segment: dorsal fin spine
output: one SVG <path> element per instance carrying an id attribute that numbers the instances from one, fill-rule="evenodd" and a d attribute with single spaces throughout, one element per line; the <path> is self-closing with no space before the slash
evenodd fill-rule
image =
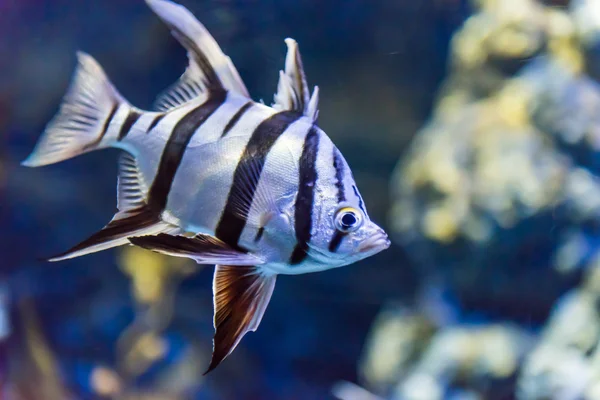
<path id="1" fill-rule="evenodd" d="M 297 42 L 290 38 L 286 38 L 287 51 L 285 63 L 285 71 L 280 71 L 277 92 L 274 97 L 274 101 L 273 108 L 282 111 L 296 111 L 316 121 L 318 114 L 318 104 L 319 96 L 318 87 L 315 88 L 311 97 L 310 95 L 302 61 Z"/>

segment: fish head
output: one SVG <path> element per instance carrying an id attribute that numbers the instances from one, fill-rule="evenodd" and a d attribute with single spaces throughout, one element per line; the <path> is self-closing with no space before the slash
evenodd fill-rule
<path id="1" fill-rule="evenodd" d="M 350 264 L 374 255 L 386 249 L 391 245 L 387 234 L 383 229 L 370 219 L 365 204 L 352 175 L 349 166 L 338 151 L 336 154 L 337 162 L 332 163 L 337 170 L 336 178 L 326 182 L 322 182 L 322 187 L 317 187 L 316 206 L 316 212 L 317 218 L 314 225 L 313 235 L 309 244 L 309 253 L 315 261 L 329 268 L 339 267 Z"/>
<path id="2" fill-rule="evenodd" d="M 346 205 L 343 205 L 336 210 L 333 217 L 333 222 L 335 231 L 330 242 L 328 244 L 328 250 L 333 257 L 337 256 L 343 260 L 342 265 L 346 265 L 358 261 L 376 254 L 386 249 L 390 246 L 390 242 L 387 233 L 379 226 L 369 219 L 368 215 L 364 213 L 358 208 Z"/>

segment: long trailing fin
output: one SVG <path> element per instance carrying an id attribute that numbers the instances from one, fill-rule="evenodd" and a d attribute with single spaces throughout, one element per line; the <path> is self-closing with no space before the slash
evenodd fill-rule
<path id="1" fill-rule="evenodd" d="M 96 149 L 103 148 L 108 146 L 104 138 L 108 131 L 109 125 L 120 104 L 125 102 L 113 86 L 100 66 L 92 57 L 82 52 L 77 53 L 78 65 L 71 84 L 56 116 L 47 126 L 32 153 L 21 164 L 25 166 L 36 167 L 56 163 Z"/>
<path id="2" fill-rule="evenodd" d="M 47 259 L 52 262 L 73 258 L 118 246 L 129 244 L 129 238 L 133 236 L 148 235 L 163 233 L 178 234 L 182 230 L 176 226 L 163 221 L 158 213 L 147 205 L 147 197 L 148 189 L 134 156 L 126 152 L 120 156 L 117 189 L 117 205 L 118 211 L 108 225 L 90 237 L 67 251 Z"/>
<path id="3" fill-rule="evenodd" d="M 215 331 L 213 342 L 213 352 L 210 364 L 204 375 L 215 369 L 235 348 L 247 332 L 257 330 L 273 292 L 277 276 L 273 274 L 266 275 L 257 267 L 247 266 L 247 267 L 223 265 L 216 265 L 213 280 L 214 323 Z"/>
<path id="4" fill-rule="evenodd" d="M 230 58 L 224 54 L 217 43 L 205 27 L 196 19 L 192 13 L 183 6 L 167 0 L 146 0 L 147 4 L 168 27 L 173 35 L 188 52 L 189 66 L 181 78 L 157 99 L 156 108 L 163 110 L 179 105 L 209 90 L 225 90 L 234 92 L 249 98 L 249 94 L 244 84 Z"/>
<path id="5" fill-rule="evenodd" d="M 136 210 L 129 210 L 127 214 L 118 214 L 104 228 L 70 249 L 58 255 L 48 258 L 48 261 L 53 262 L 77 257 L 122 245 L 129 244 L 128 237 L 143 235 L 151 235 L 166 232 L 172 234 L 176 234 L 180 232 L 179 228 L 159 219 L 155 212 L 145 206 Z"/>
<path id="6" fill-rule="evenodd" d="M 297 43 L 294 39 L 288 38 L 284 40 L 287 46 L 287 53 L 285 63 L 285 71 L 280 71 L 277 94 L 275 94 L 273 108 L 283 111 L 284 110 L 296 111 L 316 121 L 318 116 L 318 106 L 319 94 L 318 87 L 314 88 L 312 96 L 310 95 L 301 57 Z"/>
<path id="7" fill-rule="evenodd" d="M 160 234 L 153 236 L 142 236 L 129 238 L 130 242 L 135 245 L 153 251 L 173 256 L 189 258 L 194 260 L 200 264 L 207 264 L 226 263 L 238 265 L 253 265 L 265 263 L 263 260 L 253 255 L 241 250 L 233 248 L 217 238 L 209 235 L 199 234 L 193 237 L 179 236 L 174 236 L 166 234 Z"/>

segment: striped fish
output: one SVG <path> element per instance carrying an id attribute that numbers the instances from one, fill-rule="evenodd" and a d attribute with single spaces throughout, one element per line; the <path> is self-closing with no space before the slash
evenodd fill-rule
<path id="1" fill-rule="evenodd" d="M 78 53 L 78 68 L 57 115 L 49 124 L 31 155 L 22 164 L 35 167 L 59 162 L 90 151 L 111 147 L 122 149 L 118 177 L 118 212 L 104 228 L 69 250 L 50 259 L 55 262 L 126 244 L 131 244 L 168 255 L 190 258 L 201 264 L 216 264 L 213 281 L 215 334 L 213 354 L 208 373 L 232 352 L 246 332 L 256 330 L 271 296 L 277 274 L 303 274 L 347 265 L 380 252 L 390 246 L 387 234 L 370 219 L 347 162 L 328 136 L 317 125 L 319 88 L 310 95 L 297 43 L 286 38 L 287 52 L 284 70 L 280 72 L 277 92 L 271 107 L 253 101 L 233 64 L 206 29 L 186 8 L 166 0 L 145 0 L 187 51 L 189 64 L 183 75 L 158 98 L 153 111 L 144 111 L 133 106 L 117 92 L 97 62 L 88 54 Z"/>

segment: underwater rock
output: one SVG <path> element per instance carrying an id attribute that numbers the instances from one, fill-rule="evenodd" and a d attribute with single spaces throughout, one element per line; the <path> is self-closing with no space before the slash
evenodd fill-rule
<path id="1" fill-rule="evenodd" d="M 365 353 L 359 369 L 362 380 L 367 383 L 369 387 L 379 391 L 383 390 L 396 382 L 398 376 L 406 375 L 416 354 L 433 334 L 434 324 L 425 316 L 405 308 L 390 307 L 381 312 L 371 329 L 371 334 L 365 347 Z"/>
<path id="2" fill-rule="evenodd" d="M 552 398 L 569 399 L 600 399 L 600 370 L 598 344 L 600 337 L 600 311 L 598 307 L 600 300 L 600 269 L 596 267 L 590 269 L 584 284 L 563 296 L 557 303 L 552 314 L 542 332 L 535 348 L 526 358 L 518 382 L 518 398 L 527 400 Z"/>
<path id="3" fill-rule="evenodd" d="M 534 344 L 534 335 L 515 324 L 501 321 L 488 324 L 454 321 L 452 316 L 440 316 L 438 310 L 452 306 L 443 302 L 434 291 L 428 290 L 422 293 L 418 307 L 409 308 L 398 305 L 386 307 L 378 317 L 372 328 L 359 369 L 362 383 L 374 394 L 395 400 L 432 400 L 452 398 L 499 399 L 511 391 L 522 361 Z M 341 399 L 352 399 L 352 389 L 346 385 Z"/>
<path id="4" fill-rule="evenodd" d="M 436 280 L 452 296 L 456 319 L 442 325 L 416 309 L 393 313 L 386 309 L 374 323 L 360 368 L 364 388 L 387 399 L 505 398 L 534 399 L 600 399 L 599 310 L 600 272 L 600 117 L 600 67 L 600 3 L 593 0 L 575 0 L 554 8 L 550 2 L 483 0 L 474 1 L 477 10 L 452 40 L 451 71 L 438 96 L 435 110 L 398 164 L 391 182 L 392 202 L 390 221 L 397 241 L 420 268 L 423 287 Z"/>
<path id="5" fill-rule="evenodd" d="M 519 220 L 537 213 L 554 204 L 559 195 L 567 168 L 559 154 L 541 132 L 528 124 L 524 99 L 528 95 L 527 88 L 517 79 L 513 79 L 512 85 L 508 85 L 495 96 L 465 107 L 460 114 L 445 117 L 442 121 L 434 120 L 417 136 L 412 149 L 398 171 L 393 183 L 395 199 L 391 220 L 396 231 L 403 233 L 409 238 L 420 235 L 434 241 L 449 243 L 460 237 L 475 242 L 487 241 L 496 227 L 512 227 Z"/>
<path id="6" fill-rule="evenodd" d="M 342 400 L 360 399 L 357 393 L 372 393 L 373 398 L 401 400 L 464 398 L 485 399 L 517 398 L 524 400 L 561 399 L 580 399 L 591 400 L 600 398 L 600 349 L 598 345 L 600 338 L 600 267 L 589 268 L 583 284 L 561 297 L 553 307 L 553 311 L 546 325 L 539 334 L 510 322 L 471 323 L 467 321 L 441 324 L 425 309 L 410 309 L 399 306 L 387 307 L 380 315 L 372 328 L 360 368 L 364 388 L 347 385 L 334 392 Z"/>
<path id="7" fill-rule="evenodd" d="M 420 399 L 446 399 L 453 390 L 465 387 L 482 398 L 490 398 L 489 390 L 493 387 L 495 391 L 506 391 L 506 383 L 515 376 L 521 360 L 530 345 L 529 336 L 519 328 L 504 324 L 445 327 L 434 335 L 410 372 L 396 388 L 393 399 L 415 400 Z"/>
<path id="8" fill-rule="evenodd" d="M 549 136 L 563 154 L 573 163 L 573 167 L 580 166 L 595 174 L 600 173 L 600 162 L 597 161 L 600 150 L 600 117 L 597 111 L 600 107 L 600 84 L 586 75 L 565 68 L 560 64 L 549 60 L 545 62 L 535 62 L 524 75 L 524 79 L 528 79 L 534 88 L 535 93 L 528 105 L 528 112 L 531 117 L 532 124 Z"/>
<path id="9" fill-rule="evenodd" d="M 523 35 L 539 45 L 523 46 L 523 54 L 529 54 L 516 73 L 499 75 L 489 70 L 493 57 L 474 57 L 486 75 L 501 79 L 481 96 L 471 96 L 469 101 L 457 101 L 461 93 L 471 92 L 478 79 L 456 80 L 462 74 L 473 75 L 468 62 L 454 62 L 455 69 L 446 82 L 455 82 L 440 93 L 437 107 L 430 121 L 417 135 L 408 152 L 399 163 L 392 180 L 392 206 L 390 218 L 397 239 L 424 270 L 424 274 L 441 275 L 463 303 L 477 307 L 483 294 L 491 294 L 486 302 L 517 311 L 510 317 L 525 318 L 529 312 L 538 321 L 543 320 L 555 299 L 574 283 L 555 271 L 570 272 L 587 265 L 595 253 L 593 244 L 598 236 L 597 228 L 600 194 L 597 178 L 600 125 L 596 110 L 600 109 L 600 86 L 585 73 L 577 33 L 579 24 L 570 13 L 527 0 L 509 8 L 513 2 L 490 1 L 479 1 L 481 8 L 456 35 L 452 45 L 455 60 L 467 60 L 463 47 L 477 49 L 486 29 L 472 22 L 481 19 L 497 22 L 500 30 L 521 26 Z M 549 274 L 543 284 L 545 290 L 532 294 L 524 289 L 537 284 L 537 273 Z M 505 47 L 509 55 L 513 49 L 501 40 L 497 52 Z M 529 303 L 533 309 L 523 310 L 520 304 Z M 500 40 L 501 33 L 493 31 L 494 40 Z"/>
<path id="10" fill-rule="evenodd" d="M 585 55 L 585 70 L 588 75 L 597 81 L 600 81 L 600 3 L 594 0 L 573 0 L 570 6 L 570 10 L 574 24 L 577 36 L 581 45 L 582 50 Z"/>
<path id="11" fill-rule="evenodd" d="M 449 111 L 476 100 L 489 96 L 503 86 L 505 80 L 514 75 L 534 56 L 541 53 L 546 45 L 546 27 L 545 8 L 534 0 L 476 0 L 472 2 L 479 11 L 470 17 L 453 37 L 449 62 L 451 71 L 441 90 L 437 112 Z"/>

